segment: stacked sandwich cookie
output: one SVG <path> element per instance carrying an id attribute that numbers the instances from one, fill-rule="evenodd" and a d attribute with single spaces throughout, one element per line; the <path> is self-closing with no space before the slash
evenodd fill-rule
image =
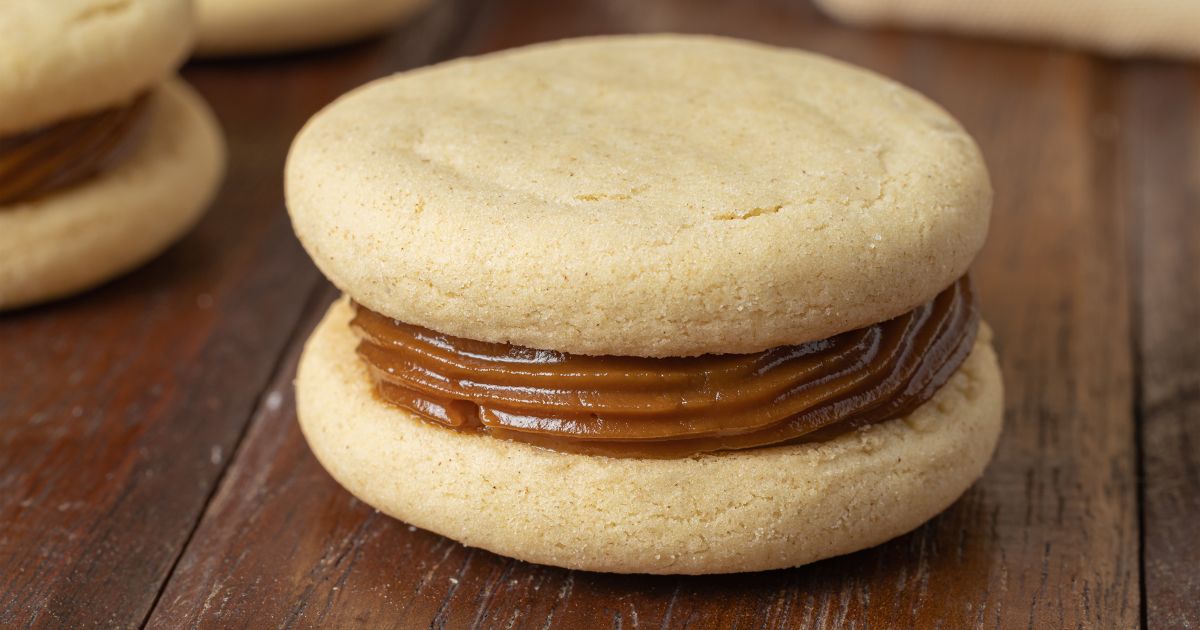
<path id="1" fill-rule="evenodd" d="M 196 221 L 217 187 L 224 160 L 219 130 L 208 108 L 173 74 L 190 49 L 193 24 L 187 0 L 133 0 L 117 3 L 100 0 L 58 0 L 54 2 L 8 2 L 0 5 L 0 44 L 4 60 L 0 67 L 0 309 L 18 307 L 68 295 L 101 283 L 149 259 L 172 243 Z"/>
<path id="2" fill-rule="evenodd" d="M 422 10 L 430 0 L 310 0 L 300 3 L 289 0 L 195 0 L 199 26 L 198 55 L 221 56 L 276 53 L 341 44 L 379 33 Z"/>
<path id="3" fill-rule="evenodd" d="M 319 462 L 348 490 L 383 512 L 462 542 L 523 560 L 596 571 L 699 574 L 787 568 L 874 545 L 911 530 L 951 504 L 982 474 L 1001 427 L 1001 378 L 967 270 L 985 239 L 992 196 L 977 146 L 950 116 L 920 95 L 874 74 L 816 55 L 713 37 L 631 36 L 562 41 L 447 63 L 381 80 L 346 95 L 313 118 L 294 141 L 286 172 L 286 194 L 295 231 L 318 266 L 347 296 L 333 305 L 306 345 L 296 382 L 299 422 Z"/>

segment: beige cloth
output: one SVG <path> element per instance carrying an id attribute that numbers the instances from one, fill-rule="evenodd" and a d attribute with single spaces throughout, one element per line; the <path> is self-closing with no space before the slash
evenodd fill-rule
<path id="1" fill-rule="evenodd" d="M 1045 41 L 1093 49 L 1119 56 L 1145 54 L 1200 59 L 1200 0 L 843 0 L 816 0 L 821 7 L 838 19 L 854 24 L 898 25 L 1029 40 Z"/>

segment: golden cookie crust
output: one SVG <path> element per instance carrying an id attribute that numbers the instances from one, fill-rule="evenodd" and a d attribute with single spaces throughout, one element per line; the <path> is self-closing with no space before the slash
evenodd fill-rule
<path id="1" fill-rule="evenodd" d="M 748 352 L 821 338 L 888 319 L 927 301 L 963 274 L 985 240 L 992 195 L 986 169 L 975 143 L 950 116 L 926 98 L 888 79 L 819 55 L 714 37 L 658 35 L 569 40 L 460 60 L 387 78 L 351 92 L 314 117 L 295 140 L 286 171 L 287 201 L 297 235 L 319 267 L 337 286 L 373 310 L 457 336 L 586 354 L 687 356 L 713 352 Z"/>
<path id="2" fill-rule="evenodd" d="M 949 506 L 980 476 L 998 440 L 1002 418 L 1002 384 L 986 326 L 971 356 L 936 396 L 908 417 L 876 425 L 824 443 L 750 450 L 671 460 L 618 459 L 561 453 L 483 436 L 462 434 L 426 423 L 377 399 L 364 366 L 354 352 L 356 341 L 348 326 L 351 311 L 345 299 L 334 304 L 305 346 L 296 383 L 299 422 L 314 453 L 331 475 L 356 496 L 389 515 L 464 543 L 523 560 L 575 569 L 627 573 L 695 574 L 755 571 L 795 566 L 873 546 L 911 530 Z"/>
<path id="3" fill-rule="evenodd" d="M 224 144 L 216 121 L 205 103 L 182 80 L 171 79 L 156 89 L 149 126 L 135 151 L 115 167 L 77 185 L 36 200 L 0 207 L 0 309 L 16 308 L 61 297 L 95 286 L 148 260 L 177 240 L 199 219 L 218 186 L 224 166 Z"/>

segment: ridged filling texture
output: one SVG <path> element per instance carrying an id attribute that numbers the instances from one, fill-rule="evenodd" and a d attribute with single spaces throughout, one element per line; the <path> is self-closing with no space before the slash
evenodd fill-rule
<path id="1" fill-rule="evenodd" d="M 143 93 L 127 103 L 98 112 L 67 120 L 38 130 L 0 139 L 0 206 L 33 200 L 48 194 L 80 183 L 113 167 L 133 152 L 146 126 L 152 98 L 149 93 Z"/>
<path id="2" fill-rule="evenodd" d="M 704 452 L 761 447 L 827 439 L 855 428 L 907 415 L 929 399 L 950 378 L 970 353 L 979 325 L 978 309 L 969 278 L 964 276 L 927 303 L 893 319 L 817 341 L 746 354 L 720 354 L 673 358 L 580 355 L 458 338 L 392 319 L 356 304 L 351 326 L 361 340 L 358 349 L 383 400 L 450 429 L 477 432 L 563 451 L 619 457 L 684 457 Z"/>

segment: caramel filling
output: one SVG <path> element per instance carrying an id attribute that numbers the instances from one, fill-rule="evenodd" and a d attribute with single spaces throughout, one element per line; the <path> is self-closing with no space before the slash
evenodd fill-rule
<path id="1" fill-rule="evenodd" d="M 822 340 L 749 354 L 669 358 L 576 355 L 458 338 L 396 321 L 357 305 L 351 325 L 361 339 L 357 351 L 367 364 L 379 395 L 386 401 L 413 412 L 427 420 L 458 430 L 474 431 L 563 451 L 623 457 L 681 457 L 706 452 L 827 439 L 854 428 L 906 415 L 928 400 L 953 374 L 971 350 L 978 327 L 978 310 L 966 275 L 929 302 L 897 318 Z"/>
<path id="2" fill-rule="evenodd" d="M 143 94 L 127 104 L 55 124 L 36 131 L 0 139 L 0 206 L 33 199 L 54 191 L 76 184 L 113 166 L 130 153 L 136 144 L 145 121 L 150 99 L 149 94 Z"/>

